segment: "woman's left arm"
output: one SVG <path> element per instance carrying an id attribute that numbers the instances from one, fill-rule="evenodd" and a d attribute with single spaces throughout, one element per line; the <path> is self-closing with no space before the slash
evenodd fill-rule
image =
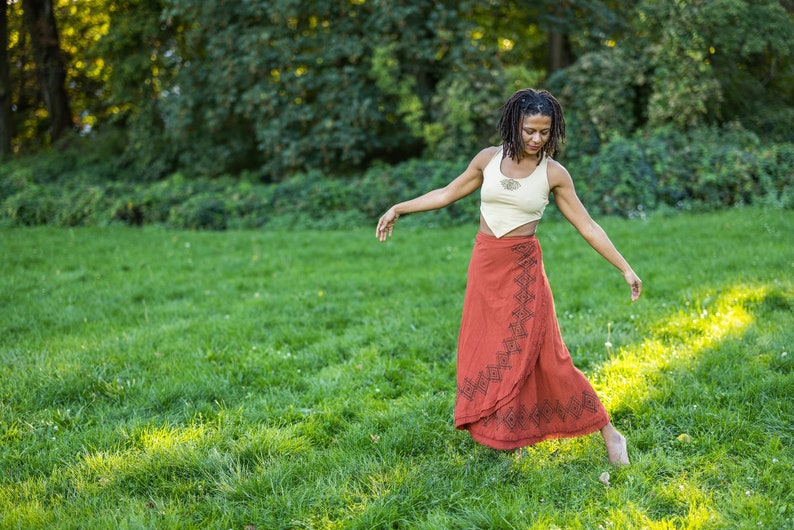
<path id="1" fill-rule="evenodd" d="M 631 289 L 631 301 L 637 300 L 641 292 L 642 282 L 625 259 L 616 248 L 600 225 L 594 221 L 580 200 L 576 192 L 572 178 L 566 169 L 555 161 L 550 161 L 548 168 L 548 175 L 550 190 L 554 195 L 556 205 L 560 211 L 590 245 L 611 264 L 620 270 Z"/>

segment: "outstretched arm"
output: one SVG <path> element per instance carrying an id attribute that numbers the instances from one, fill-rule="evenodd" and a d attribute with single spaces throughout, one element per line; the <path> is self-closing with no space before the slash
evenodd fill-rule
<path id="1" fill-rule="evenodd" d="M 591 246 L 601 255 L 614 266 L 620 270 L 631 289 L 631 301 L 637 300 L 641 294 L 642 282 L 625 259 L 615 247 L 601 226 L 593 220 L 581 202 L 576 193 L 572 179 L 566 169 L 556 162 L 549 165 L 549 182 L 551 190 L 554 194 L 556 204 L 561 212 Z"/>
<path id="2" fill-rule="evenodd" d="M 481 186 L 483 178 L 483 170 L 492 156 L 496 152 L 496 148 L 486 148 L 479 152 L 472 160 L 464 172 L 444 187 L 438 188 L 413 199 L 393 205 L 379 220 L 376 231 L 376 236 L 380 241 L 384 241 L 392 235 L 394 225 L 399 217 L 404 214 L 440 209 L 472 193 Z"/>

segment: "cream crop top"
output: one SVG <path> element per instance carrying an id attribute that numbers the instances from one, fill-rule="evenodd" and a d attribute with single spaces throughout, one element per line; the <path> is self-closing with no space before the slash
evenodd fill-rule
<path id="1" fill-rule="evenodd" d="M 518 227 L 535 220 L 541 219 L 546 207 L 550 190 L 547 171 L 548 163 L 548 156 L 544 156 L 536 168 L 530 175 L 517 179 L 506 177 L 501 171 L 501 163 L 504 149 L 500 148 L 483 171 L 483 182 L 481 188 L 481 214 L 488 226 L 498 239 Z"/>

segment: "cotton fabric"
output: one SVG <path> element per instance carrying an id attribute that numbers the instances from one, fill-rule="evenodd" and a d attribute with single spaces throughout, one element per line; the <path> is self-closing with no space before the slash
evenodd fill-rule
<path id="1" fill-rule="evenodd" d="M 501 147 L 494 155 L 483 171 L 483 181 L 480 192 L 481 200 L 480 213 L 490 229 L 496 237 L 502 237 L 516 228 L 536 220 L 541 219 L 549 202 L 550 186 L 548 180 L 548 170 L 549 156 L 543 155 L 537 166 L 529 175 L 519 178 L 510 178 L 502 173 L 503 150 Z"/>
<path id="2" fill-rule="evenodd" d="M 601 430 L 609 421 L 609 416 L 588 380 L 574 365 L 560 333 L 551 291 L 543 265 L 541 247 L 536 236 L 499 238 L 478 231 L 470 264 L 458 343 L 455 424 L 457 429 L 468 430 L 475 441 L 496 449 L 509 450 L 556 438 L 579 436 Z"/>

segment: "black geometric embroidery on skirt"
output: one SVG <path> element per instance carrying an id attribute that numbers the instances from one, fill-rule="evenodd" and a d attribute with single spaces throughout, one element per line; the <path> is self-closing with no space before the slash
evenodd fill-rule
<path id="1" fill-rule="evenodd" d="M 515 263 L 520 269 L 519 273 L 513 280 L 516 286 L 513 297 L 519 305 L 512 311 L 513 320 L 509 324 L 510 336 L 502 340 L 503 349 L 495 353 L 497 363 L 487 365 L 485 370 L 479 373 L 476 382 L 466 377 L 459 388 L 459 393 L 469 401 L 473 400 L 477 392 L 487 394 L 489 383 L 502 381 L 504 371 L 512 369 L 511 357 L 522 353 L 519 339 L 527 338 L 528 334 L 526 322 L 536 316 L 527 307 L 537 296 L 528 290 L 536 281 L 535 268 L 539 264 L 535 255 L 536 242 L 532 241 L 515 245 L 511 249 L 517 256 Z"/>
<path id="2" fill-rule="evenodd" d="M 535 404 L 530 411 L 525 405 L 520 405 L 517 410 L 513 407 L 509 407 L 503 411 L 497 411 L 482 420 L 484 427 L 494 422 L 496 430 L 503 426 L 512 432 L 518 429 L 522 431 L 540 427 L 542 423 L 549 424 L 557 415 L 564 423 L 569 415 L 577 420 L 584 412 L 597 413 L 598 397 L 594 394 L 583 391 L 580 399 L 573 395 L 565 406 L 557 399 L 553 405 L 547 400 L 540 404 Z"/>

